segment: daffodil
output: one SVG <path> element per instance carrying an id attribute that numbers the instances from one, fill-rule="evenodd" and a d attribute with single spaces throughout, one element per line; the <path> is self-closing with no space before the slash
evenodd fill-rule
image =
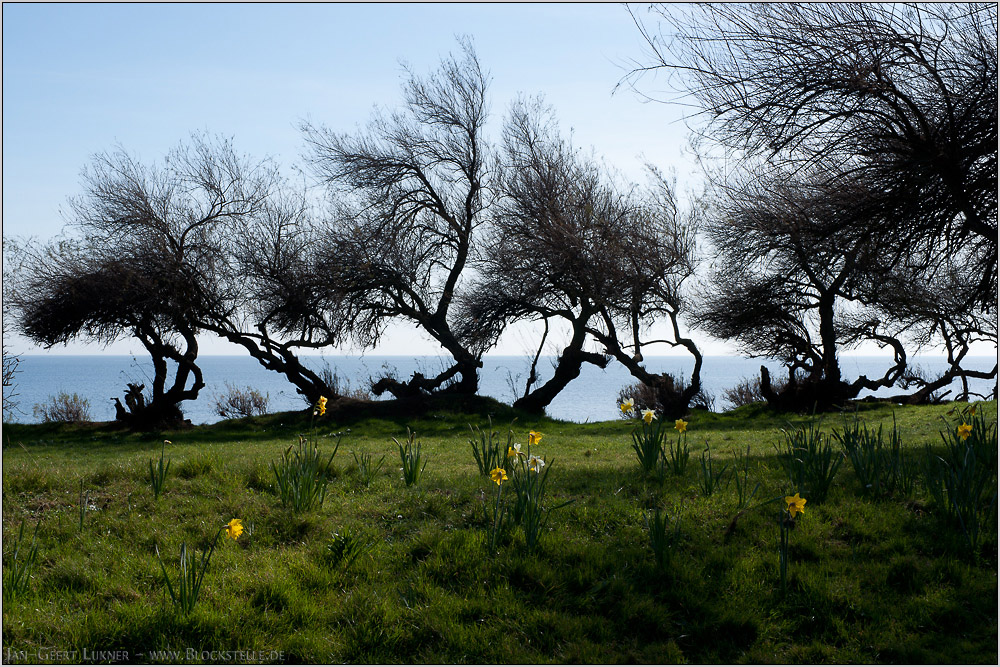
<path id="1" fill-rule="evenodd" d="M 634 407 L 634 400 L 630 398 L 622 403 L 620 406 L 622 413 L 627 413 L 631 411 Z"/>
<path id="2" fill-rule="evenodd" d="M 506 472 L 503 468 L 494 468 L 490 474 L 491 480 L 495 482 L 498 486 L 508 479 Z"/>
<path id="3" fill-rule="evenodd" d="M 969 438 L 972 432 L 972 426 L 964 423 L 958 427 L 957 431 L 958 435 L 963 441 Z"/>
<path id="4" fill-rule="evenodd" d="M 228 536 L 235 540 L 241 535 L 244 530 L 240 519 L 234 517 L 224 528 Z"/>
<path id="5" fill-rule="evenodd" d="M 542 433 L 534 431 L 530 431 L 528 435 L 528 443 L 530 447 L 536 445 L 541 441 Z"/>
<path id="6" fill-rule="evenodd" d="M 508 458 L 516 458 L 522 456 L 521 447 L 521 443 L 516 443 L 510 447 L 509 447 L 507 455 Z"/>
<path id="7" fill-rule="evenodd" d="M 656 416 L 654 411 L 650 409 L 643 410 L 642 417 L 643 421 L 647 424 L 651 424 L 651 423 Z"/>
<path id="8" fill-rule="evenodd" d="M 316 407 L 314 413 L 320 416 L 324 415 L 326 410 L 326 405 L 328 400 L 325 396 L 321 396 L 316 403 Z"/>
<path id="9" fill-rule="evenodd" d="M 675 428 L 678 432 L 683 433 L 686 431 L 688 423 L 681 419 L 677 419 L 675 422 Z"/>
<path id="10" fill-rule="evenodd" d="M 804 506 L 807 502 L 806 499 L 800 497 L 799 493 L 797 493 L 793 496 L 787 496 L 784 498 L 790 517 L 794 518 L 797 513 L 804 513 Z"/>
<path id="11" fill-rule="evenodd" d="M 542 468 L 545 464 L 544 460 L 535 455 L 531 455 L 528 460 L 527 465 L 529 470 L 531 470 L 536 473 L 540 473 Z"/>

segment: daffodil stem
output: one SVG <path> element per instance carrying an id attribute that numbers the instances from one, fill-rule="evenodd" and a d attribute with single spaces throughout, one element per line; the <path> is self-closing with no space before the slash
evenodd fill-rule
<path id="1" fill-rule="evenodd" d="M 788 538 L 788 525 L 786 519 L 788 514 L 787 510 L 782 509 L 779 515 L 780 541 L 780 546 L 779 550 L 780 558 L 779 564 L 782 594 L 786 593 L 787 573 L 787 560 Z"/>
<path id="2" fill-rule="evenodd" d="M 180 555 L 178 588 L 176 595 L 171 585 L 170 579 L 159 553 L 158 548 L 154 546 L 157 557 L 172 601 L 182 614 L 186 614 L 192 611 L 197 601 L 202 581 L 221 534 L 225 527 L 219 529 L 208 551 L 202 553 L 200 568 L 195 559 L 196 555 L 192 553 L 190 565 L 186 544 L 182 542 Z"/>
<path id="3" fill-rule="evenodd" d="M 490 544 L 490 550 L 492 554 L 495 547 L 499 526 L 499 512 L 503 486 L 502 484 L 498 484 L 498 489 L 495 504 L 493 522 L 493 526 L 491 531 Z"/>

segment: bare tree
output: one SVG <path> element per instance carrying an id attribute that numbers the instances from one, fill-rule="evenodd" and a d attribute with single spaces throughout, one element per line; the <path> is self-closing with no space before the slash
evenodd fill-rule
<path id="1" fill-rule="evenodd" d="M 954 396 L 955 400 L 968 400 L 973 396 L 988 397 L 970 390 L 969 379 L 995 380 L 992 395 L 996 395 L 997 364 L 991 371 L 972 370 L 962 366 L 973 344 L 983 342 L 997 346 L 997 319 L 972 306 L 976 301 L 969 293 L 977 288 L 968 278 L 966 257 L 960 252 L 942 262 L 932 276 L 924 270 L 899 266 L 889 273 L 879 276 L 877 283 L 868 285 L 867 294 L 863 297 L 866 307 L 855 314 L 851 327 L 860 338 L 872 338 L 871 332 L 881 330 L 883 339 L 904 342 L 917 348 L 940 347 L 945 352 L 948 368 L 937 377 L 926 377 L 924 373 L 908 368 L 897 383 L 903 388 L 914 390 L 909 394 L 893 396 L 891 400 L 912 404 L 921 403 L 950 394 L 951 390 L 943 391 L 954 381 L 959 381 L 961 388 Z"/>
<path id="2" fill-rule="evenodd" d="M 162 166 L 146 166 L 122 150 L 97 155 L 83 176 L 85 194 L 70 201 L 70 228 L 81 237 L 40 245 L 28 243 L 15 283 L 13 306 L 19 314 L 19 329 L 32 340 L 49 347 L 81 336 L 104 344 L 133 335 L 149 352 L 155 371 L 148 404 L 140 386 L 132 386 L 126 398 L 128 410 L 115 398 L 118 417 L 140 427 L 181 419 L 179 402 L 195 399 L 205 384 L 197 362 L 199 322 L 218 306 L 215 269 L 220 263 L 216 236 L 241 217 L 253 215 L 266 200 L 275 175 L 267 163 L 254 164 L 236 155 L 228 141 L 196 137 L 171 152 Z M 170 382 L 168 360 L 177 364 Z"/>
<path id="3" fill-rule="evenodd" d="M 589 337 L 586 326 L 599 310 L 594 297 L 606 290 L 606 279 L 595 262 L 618 231 L 616 223 L 630 205 L 608 185 L 596 163 L 581 159 L 571 145 L 560 138 L 550 110 L 544 109 L 540 100 L 515 102 L 504 128 L 504 149 L 500 167 L 498 200 L 487 239 L 483 244 L 481 270 L 462 304 L 463 337 L 480 342 L 481 347 L 491 347 L 509 323 L 529 318 L 544 322 L 544 331 L 533 359 L 523 395 L 513 401 L 516 408 L 540 414 L 562 389 L 579 375 L 584 362 L 605 368 L 610 357 L 584 349 Z M 546 344 L 552 320 L 569 326 L 569 339 L 556 360 L 552 379 L 532 389 L 537 381 L 537 362 Z"/>
<path id="4" fill-rule="evenodd" d="M 610 170 L 578 153 L 559 133 L 551 112 L 537 100 L 516 102 L 506 123 L 498 203 L 481 275 L 467 303 L 465 320 L 471 335 L 479 335 L 491 345 L 508 323 L 521 319 L 543 320 L 547 334 L 550 322 L 569 326 L 569 340 L 556 361 L 553 377 L 515 401 L 514 406 L 539 413 L 580 372 L 583 362 L 605 367 L 615 357 L 641 381 L 659 391 L 668 388 L 666 376 L 650 373 L 643 367 L 641 349 L 652 342 L 639 339 L 647 326 L 665 315 L 674 326 L 675 337 L 666 342 L 687 346 L 696 359 L 692 396 L 697 390 L 701 356 L 693 342 L 680 337 L 676 319 L 680 304 L 679 286 L 692 270 L 693 234 L 686 221 L 680 221 L 671 189 L 659 178 L 652 193 L 616 186 Z M 684 412 L 690 399 L 675 392 L 665 404 L 670 412 Z M 585 346 L 596 342 L 604 351 L 588 351 Z"/>
<path id="5" fill-rule="evenodd" d="M 265 368 L 282 374 L 309 403 L 314 403 L 323 395 L 333 402 L 340 397 L 336 388 L 329 385 L 321 374 L 305 365 L 299 356 L 304 352 L 342 343 L 346 340 L 351 313 L 331 287 L 321 253 L 321 235 L 304 194 L 276 182 L 267 200 L 251 214 L 232 221 L 225 233 L 216 237 L 219 260 L 217 265 L 213 307 L 199 323 L 202 327 L 242 347 Z"/>
<path id="6" fill-rule="evenodd" d="M 482 131 L 487 118 L 487 76 L 481 69 L 470 42 L 462 42 L 462 56 L 445 58 L 438 71 L 423 79 L 410 72 L 404 87 L 405 107 L 389 115 L 376 114 L 366 131 L 353 136 L 310 125 L 302 127 L 311 149 L 309 159 L 316 174 L 327 186 L 334 204 L 319 252 L 333 291 L 352 314 L 351 333 L 365 347 L 378 341 L 390 320 L 409 320 L 439 343 L 455 360 L 451 367 L 432 379 L 416 374 L 406 383 L 388 377 L 376 382 L 372 391 L 402 396 L 443 390 L 471 394 L 477 391 L 483 350 L 456 335 L 452 305 L 463 289 L 462 278 L 470 263 L 486 200 L 489 155 Z"/>
<path id="7" fill-rule="evenodd" d="M 19 370 L 20 360 L 19 356 L 13 353 L 8 344 L 8 327 L 13 325 L 12 299 L 13 295 L 13 280 L 14 268 L 13 264 L 19 245 L 15 242 L 4 239 L 3 256 L 2 315 L 3 324 L 2 343 L 2 414 L 4 420 L 12 419 L 15 412 L 19 411 L 17 404 L 16 376 Z"/>
<path id="8" fill-rule="evenodd" d="M 697 319 L 699 325 L 715 337 L 737 341 L 746 354 L 781 359 L 789 370 L 788 382 L 778 394 L 772 388 L 767 368 L 762 367 L 761 392 L 771 405 L 784 409 L 827 409 L 855 396 L 862 390 L 892 386 L 906 370 L 906 350 L 897 339 L 880 333 L 876 326 L 850 326 L 843 317 L 862 302 L 871 284 L 885 274 L 879 248 L 870 242 L 828 233 L 832 226 L 857 214 L 857 202 L 867 199 L 867 189 L 860 183 L 827 186 L 820 177 L 798 182 L 786 173 L 733 182 L 720 193 L 707 231 L 717 251 L 717 264 Z M 838 358 L 839 350 L 870 339 L 892 348 L 895 360 L 882 377 L 873 380 L 862 376 L 849 383 L 843 380 Z"/>
<path id="9" fill-rule="evenodd" d="M 619 243 L 604 260 L 602 271 L 606 271 L 616 288 L 606 293 L 601 301 L 596 323 L 587 329 L 604 348 L 605 352 L 624 365 L 635 378 L 652 389 L 667 418 L 684 417 L 692 400 L 701 390 L 702 355 L 694 340 L 683 333 L 680 317 L 689 306 L 685 286 L 694 274 L 697 266 L 696 236 L 700 223 L 699 203 L 695 202 L 685 211 L 679 207 L 673 185 L 658 172 L 651 169 L 649 187 L 638 195 L 634 213 L 623 220 L 627 223 L 620 230 Z M 644 351 L 657 344 L 683 348 L 694 358 L 693 370 L 686 386 L 678 386 L 671 374 L 649 372 L 643 364 Z M 665 338 L 651 338 L 652 325 L 665 320 L 669 328 Z"/>
<path id="10" fill-rule="evenodd" d="M 2 389 L 3 393 L 2 404 L 2 410 L 4 418 L 8 419 L 12 417 L 14 412 L 17 408 L 17 401 L 15 400 L 17 396 L 15 379 L 19 368 L 20 360 L 18 356 L 9 352 L 9 348 L 4 338 L 2 349 Z"/>

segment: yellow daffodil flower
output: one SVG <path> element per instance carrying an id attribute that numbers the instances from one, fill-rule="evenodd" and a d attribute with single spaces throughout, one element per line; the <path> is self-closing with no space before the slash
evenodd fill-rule
<path id="1" fill-rule="evenodd" d="M 969 410 L 968 412 L 969 416 L 975 416 L 977 410 L 977 406 L 973 405 Z"/>
<path id="2" fill-rule="evenodd" d="M 244 529 L 243 528 L 241 520 L 234 518 L 224 527 L 228 536 L 235 540 L 241 535 Z"/>
<path id="3" fill-rule="evenodd" d="M 634 399 L 628 399 L 621 404 L 620 407 L 622 413 L 627 413 L 631 411 L 634 407 Z"/>
<path id="4" fill-rule="evenodd" d="M 499 487 L 503 482 L 508 480 L 508 478 L 505 470 L 501 468 L 494 468 L 490 474 L 491 480 L 495 482 Z"/>
<path id="5" fill-rule="evenodd" d="M 507 458 L 516 458 L 522 456 L 521 448 L 521 444 L 517 443 L 508 449 Z"/>
<path id="6" fill-rule="evenodd" d="M 654 411 L 650 409 L 643 410 L 642 417 L 643 421 L 647 424 L 651 424 L 651 423 L 656 416 Z"/>
<path id="7" fill-rule="evenodd" d="M 804 506 L 807 502 L 806 499 L 800 497 L 799 493 L 797 493 L 793 496 L 786 496 L 784 499 L 787 505 L 787 510 L 792 518 L 798 513 L 804 513 Z"/>
<path id="8" fill-rule="evenodd" d="M 688 423 L 681 419 L 677 419 L 675 422 L 675 428 L 678 432 L 683 433 L 686 431 Z"/>
<path id="9" fill-rule="evenodd" d="M 534 431 L 530 431 L 528 438 L 528 445 L 532 446 L 536 445 L 541 441 L 542 433 Z"/>
<path id="10" fill-rule="evenodd" d="M 957 431 L 958 435 L 963 441 L 968 439 L 972 432 L 972 426 L 964 423 L 958 427 Z"/>

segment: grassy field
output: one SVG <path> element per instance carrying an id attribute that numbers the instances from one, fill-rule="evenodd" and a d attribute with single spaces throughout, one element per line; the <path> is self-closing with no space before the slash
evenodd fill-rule
<path id="1" fill-rule="evenodd" d="M 632 421 L 575 424 L 519 417 L 512 427 L 517 442 L 526 443 L 529 429 L 544 434 L 532 451 L 547 460 L 546 507 L 573 502 L 551 512 L 536 549 L 529 549 L 521 527 L 502 529 L 492 553 L 488 547 L 498 486 L 479 473 L 469 442 L 469 424 L 486 427 L 488 412 L 506 441 L 510 408 L 486 401 L 438 406 L 421 415 L 383 405 L 316 419 L 305 413 L 286 413 L 162 433 L 130 434 L 106 424 L 3 426 L 4 582 L 12 571 L 16 529 L 26 520 L 20 561 L 39 518 L 36 562 L 24 592 L 3 591 L 3 662 L 77 662 L 632 663 L 997 663 L 997 540 L 995 510 L 979 547 L 971 549 L 960 527 L 929 494 L 920 474 L 913 489 L 875 497 L 864 493 L 851 463 L 843 460 L 824 502 L 812 497 L 789 531 L 787 588 L 782 592 L 779 574 L 779 503 L 754 506 L 794 491 L 776 455 L 784 433 L 810 420 L 749 406 L 725 415 L 693 412 L 685 435 L 692 454 L 684 475 L 643 473 L 632 449 Z M 296 513 L 282 506 L 271 465 L 305 433 L 329 456 L 338 432 L 345 430 L 322 507 Z M 857 416 L 868 425 L 899 426 L 905 458 L 922 469 L 928 445 L 944 453 L 940 431 L 960 418 L 951 405 L 920 407 L 860 406 Z M 189 615 L 175 612 L 156 553 L 158 547 L 168 574 L 176 582 L 181 541 L 201 552 L 233 517 L 247 529 L 236 541 L 221 538 L 206 570 L 198 603 Z M 415 432 L 428 462 L 416 485 L 406 487 L 394 438 L 405 440 L 407 426 Z M 647 519 L 659 508 L 679 530 L 659 565 L 651 547 Z M 760 484 L 748 511 L 738 512 L 738 489 L 729 475 L 748 446 L 747 489 Z M 164 438 L 170 466 L 161 497 L 153 499 L 148 461 L 158 460 Z M 719 488 L 706 495 L 700 455 L 708 445 L 715 468 L 729 464 Z M 385 464 L 366 487 L 351 453 L 385 456 Z M 825 415 L 821 430 L 841 429 L 853 415 Z M 996 423 L 996 401 L 978 404 L 979 414 Z M 350 563 L 351 545 L 361 554 Z"/>

